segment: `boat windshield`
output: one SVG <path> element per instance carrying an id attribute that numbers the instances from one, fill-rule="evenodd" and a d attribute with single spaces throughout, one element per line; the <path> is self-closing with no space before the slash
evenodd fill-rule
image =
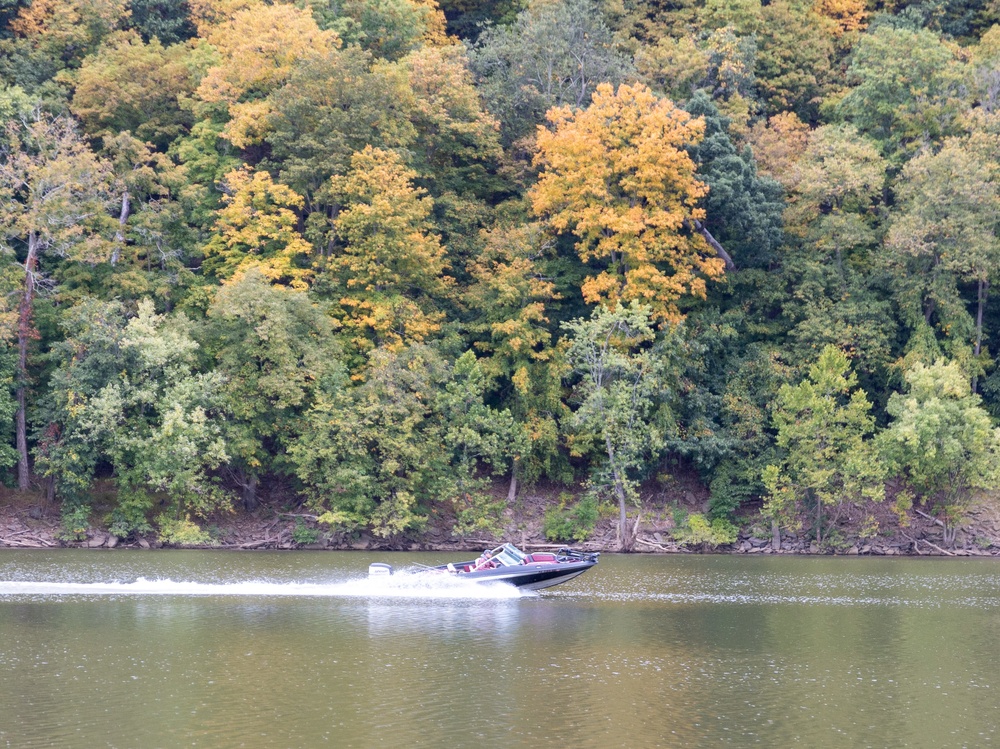
<path id="1" fill-rule="evenodd" d="M 523 563 L 525 556 L 519 549 L 508 543 L 497 549 L 494 553 L 493 559 L 503 566 L 515 566 Z"/>

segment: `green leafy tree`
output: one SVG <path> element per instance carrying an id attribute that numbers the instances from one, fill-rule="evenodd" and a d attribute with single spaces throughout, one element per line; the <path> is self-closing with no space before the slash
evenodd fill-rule
<path id="1" fill-rule="evenodd" d="M 880 452 L 890 469 L 901 474 L 939 515 L 945 526 L 945 542 L 950 545 L 954 543 L 958 526 L 976 490 L 992 489 L 1000 479 L 1000 432 L 981 405 L 980 397 L 971 392 L 968 376 L 957 363 L 940 360 L 930 365 L 917 362 L 905 375 L 907 386 L 906 393 L 895 393 L 890 397 L 887 410 L 893 420 L 879 437 Z"/>
<path id="2" fill-rule="evenodd" d="M 496 533 L 501 529 L 502 513 L 508 504 L 491 493 L 492 475 L 508 471 L 511 463 L 527 447 L 524 433 L 507 409 L 494 409 L 484 402 L 486 379 L 474 353 L 468 350 L 455 363 L 448 381 L 438 394 L 434 409 L 442 422 L 444 447 L 449 451 L 453 487 L 450 493 L 454 498 L 457 514 L 456 532 L 466 533 L 480 529 Z"/>
<path id="3" fill-rule="evenodd" d="M 307 0 L 322 27 L 335 30 L 347 45 L 361 47 L 381 59 L 397 60 L 425 44 L 439 44 L 445 42 L 444 19 L 436 3 L 417 0 L 348 0 L 344 2 L 329 0 Z"/>
<path id="4" fill-rule="evenodd" d="M 205 333 L 205 345 L 216 360 L 216 371 L 224 377 L 222 392 L 226 404 L 225 438 L 231 459 L 227 469 L 242 492 L 244 507 L 251 511 L 258 503 L 257 490 L 262 476 L 292 473 L 284 452 L 297 438 L 307 411 L 313 405 L 319 389 L 335 384 L 344 376 L 330 316 L 301 292 L 275 287 L 256 269 L 235 276 L 218 291 L 207 313 L 209 320 Z"/>
<path id="5" fill-rule="evenodd" d="M 778 0 L 763 6 L 761 28 L 757 35 L 756 77 L 769 114 L 792 111 L 805 121 L 816 121 L 820 101 L 831 91 L 835 49 L 832 23 L 816 12 L 814 4 L 797 0 Z"/>
<path id="6" fill-rule="evenodd" d="M 727 115 L 732 115 L 734 132 L 744 128 L 748 119 L 761 108 L 757 98 L 756 58 L 758 53 L 756 34 L 744 33 L 733 27 L 724 25 L 711 31 L 691 31 L 678 38 L 670 36 L 661 38 L 656 45 L 640 45 L 635 52 L 635 65 L 642 78 L 657 92 L 677 102 L 683 102 L 698 95 L 699 91 L 706 92 Z M 759 2 L 755 11 L 760 12 Z"/>
<path id="7" fill-rule="evenodd" d="M 561 449 L 560 422 L 569 414 L 563 399 L 562 381 L 566 373 L 565 356 L 553 339 L 554 318 L 552 309 L 560 297 L 551 278 L 555 243 L 546 240 L 541 226 L 530 224 L 511 227 L 501 226 L 486 234 L 484 249 L 469 267 L 473 281 L 462 298 L 477 315 L 469 325 L 476 350 L 488 355 L 480 362 L 490 389 L 511 412 L 526 434 L 527 444 L 514 460 L 508 498 L 512 502 L 517 494 L 519 482 L 534 482 L 543 475 L 560 479 L 569 473 Z"/>
<path id="8" fill-rule="evenodd" d="M 17 360 L 16 349 L 7 344 L 0 351 L 0 470 L 9 470 L 18 464 L 18 453 L 14 446 L 14 429 L 15 419 L 18 409 L 18 402 L 16 398 L 16 384 Z M 2 324 L 9 324 L 11 315 L 4 315 L 7 319 Z"/>
<path id="9" fill-rule="evenodd" d="M 191 336 L 190 324 L 183 316 L 170 320 L 155 313 L 151 301 L 143 300 L 134 317 L 127 317 L 122 306 L 117 302 L 84 304 L 67 319 L 67 341 L 58 348 L 62 355 L 55 375 L 50 424 L 46 428 L 39 461 L 44 473 L 77 494 L 90 482 L 95 461 L 102 458 L 113 466 L 118 496 L 109 527 L 119 536 L 148 532 L 156 496 L 163 500 L 164 509 L 155 520 L 166 538 L 186 528 L 192 531 L 195 519 L 229 507 L 230 498 L 213 480 L 213 472 L 228 460 L 222 433 L 220 402 L 221 377 L 215 373 L 199 374 L 193 367 L 198 346 Z"/>
<path id="10" fill-rule="evenodd" d="M 850 126 L 830 125 L 815 129 L 795 167 L 785 217 L 788 242 L 782 259 L 790 296 L 784 303 L 784 313 L 790 324 L 794 346 L 788 347 L 800 361 L 810 358 L 829 343 L 852 354 L 858 374 L 869 377 L 882 372 L 892 359 L 897 322 L 885 290 L 877 286 L 880 279 L 871 272 L 880 234 L 887 166 L 874 144 Z"/>
<path id="11" fill-rule="evenodd" d="M 523 9 L 523 3 L 519 0 L 444 0 L 438 4 L 447 18 L 447 31 L 466 41 L 474 41 L 483 30 L 491 24 L 509 24 L 516 18 L 516 14 Z"/>
<path id="12" fill-rule="evenodd" d="M 496 181 L 492 174 L 501 156 L 497 123 L 483 108 L 479 92 L 475 87 L 464 48 L 456 44 L 442 47 L 424 47 L 411 53 L 399 63 L 405 71 L 412 97 L 412 107 L 407 117 L 415 130 L 415 138 L 409 150 L 412 154 L 410 164 L 420 176 L 421 183 L 436 197 L 448 192 L 489 197 Z"/>
<path id="13" fill-rule="evenodd" d="M 634 302 L 627 307 L 597 308 L 589 319 L 580 319 L 563 324 L 570 339 L 567 358 L 578 379 L 572 397 L 578 404 L 571 421 L 571 447 L 573 454 L 592 458 L 592 484 L 597 492 L 608 490 L 619 505 L 618 531 L 620 548 L 627 552 L 633 547 L 635 529 L 628 526 L 628 508 L 637 504 L 639 479 L 663 447 L 665 436 L 673 427 L 672 418 L 663 408 L 665 392 L 670 388 L 670 379 L 663 366 L 664 357 L 656 355 L 650 348 L 655 336 L 648 309 Z"/>
<path id="14" fill-rule="evenodd" d="M 666 37 L 679 38 L 690 33 L 692 29 L 700 27 L 699 18 L 707 5 L 693 0 L 676 0 L 668 5 L 654 0 L 635 0 L 619 10 L 615 25 L 622 37 L 629 40 L 629 46 L 646 45 L 654 45 Z"/>
<path id="15" fill-rule="evenodd" d="M 449 494 L 450 482 L 447 453 L 443 448 L 443 429 L 433 413 L 433 401 L 447 379 L 447 365 L 428 346 L 418 344 L 393 352 L 383 349 L 374 351 L 362 385 L 323 392 L 308 414 L 301 437 L 287 450 L 309 501 L 321 513 L 320 522 L 339 528 L 353 529 L 370 528 L 377 536 L 390 537 L 425 524 L 430 506 Z"/>
<path id="16" fill-rule="evenodd" d="M 210 231 L 217 217 L 217 211 L 222 204 L 223 192 L 217 188 L 224 183 L 226 175 L 243 166 L 230 143 L 222 137 L 223 124 L 210 120 L 202 120 L 193 125 L 189 134 L 179 138 L 172 143 L 167 154 L 179 164 L 183 179 L 177 190 L 177 198 L 183 207 L 185 220 L 193 227 L 201 231 Z"/>
<path id="17" fill-rule="evenodd" d="M 765 265 L 772 260 L 783 238 L 781 213 L 784 207 L 781 187 L 775 180 L 759 175 L 751 152 L 747 149 L 739 153 L 728 132 L 729 121 L 703 91 L 699 91 L 686 103 L 685 110 L 706 122 L 704 138 L 689 149 L 693 159 L 698 165 L 698 174 L 710 189 L 704 200 L 705 216 L 704 225 L 725 249 L 737 267 Z"/>
<path id="18" fill-rule="evenodd" d="M 141 33 L 144 40 L 149 44 L 155 39 L 165 45 L 170 45 L 183 42 L 194 36 L 196 31 L 190 17 L 190 9 L 186 0 L 131 0 L 131 10 L 130 25 Z"/>
<path id="19" fill-rule="evenodd" d="M 918 331 L 935 324 L 953 356 L 966 352 L 979 359 L 987 359 L 983 347 L 983 323 L 989 288 L 1000 270 L 1000 193 L 996 158 L 985 158 L 967 143 L 950 138 L 939 152 L 921 154 L 906 165 L 897 189 L 897 206 L 886 241 L 887 262 L 893 270 L 898 294 L 912 327 Z M 975 284 L 976 290 L 974 321 L 968 314 L 960 286 L 965 283 Z M 974 374 L 981 374 L 987 362 L 980 360 L 974 367 Z"/>
<path id="20" fill-rule="evenodd" d="M 166 155 L 155 151 L 126 131 L 104 140 L 103 151 L 114 168 L 116 195 L 119 199 L 118 222 L 109 264 L 98 269 L 88 268 L 89 274 L 76 263 L 74 284 L 86 294 L 137 300 L 147 296 L 169 307 L 182 299 L 194 282 L 192 256 L 199 239 L 197 228 L 191 224 L 181 199 L 187 187 L 187 174 Z M 70 284 L 69 269 L 62 273 L 66 285 Z"/>
<path id="21" fill-rule="evenodd" d="M 857 380 L 845 355 L 833 346 L 826 346 L 810 369 L 807 378 L 797 385 L 785 384 L 779 391 L 773 415 L 778 447 L 783 451 L 782 460 L 765 468 L 763 480 L 768 491 L 763 512 L 783 526 L 795 527 L 800 507 L 814 514 L 813 531 L 818 541 L 823 542 L 826 525 L 824 510 L 831 507 L 838 512 L 844 503 L 866 498 L 881 500 L 884 495 L 884 473 L 871 439 L 875 426 L 870 403 L 864 391 L 857 387 Z M 830 523 L 838 520 L 836 513 Z"/>
<path id="22" fill-rule="evenodd" d="M 55 345 L 49 355 L 55 365 L 45 397 L 40 400 L 37 419 L 36 471 L 49 480 L 49 492 L 64 505 L 64 513 L 89 506 L 89 494 L 98 462 L 105 456 L 101 443 L 91 438 L 89 401 L 120 373 L 122 337 L 128 320 L 122 303 L 102 301 L 86 297 L 64 314 L 60 321 L 64 339 Z"/>
<path id="23" fill-rule="evenodd" d="M 742 35 L 749 35 L 758 32 L 762 24 L 762 3 L 758 0 L 707 0 L 700 14 L 700 25 L 708 29 L 732 28 Z"/>
<path id="24" fill-rule="evenodd" d="M 412 144 L 417 132 L 409 118 L 413 97 L 404 67 L 385 63 L 373 64 L 371 55 L 356 47 L 348 47 L 304 58 L 292 66 L 287 83 L 270 96 L 269 131 L 266 138 L 272 149 L 272 158 L 282 181 L 304 196 L 310 203 L 310 211 L 326 209 L 326 215 L 317 214 L 316 219 L 330 220 L 335 203 L 320 193 L 332 176 L 345 174 L 349 169 L 352 155 L 368 146 L 385 149 L 402 149 Z"/>
<path id="25" fill-rule="evenodd" d="M 884 155 L 897 164 L 923 143 L 940 141 L 945 135 L 954 134 L 958 115 L 966 106 L 962 66 L 956 60 L 955 52 L 936 35 L 926 30 L 914 31 L 883 26 L 862 37 L 853 53 L 847 79 L 853 88 L 836 104 L 836 112 L 880 144 Z"/>
<path id="26" fill-rule="evenodd" d="M 497 122 L 484 109 L 479 91 L 474 87 L 465 47 L 453 44 L 442 46 L 425 46 L 409 54 L 395 65 L 404 70 L 409 90 L 409 109 L 405 116 L 414 129 L 414 139 L 402 153 L 416 174 L 414 182 L 434 198 L 434 221 L 453 261 L 456 273 L 462 273 L 462 265 L 478 251 L 477 240 L 478 232 L 492 222 L 492 205 L 509 194 L 510 182 L 499 172 L 502 156 Z"/>
<path id="27" fill-rule="evenodd" d="M 92 55 L 85 58 L 80 68 L 69 75 L 61 76 L 74 88 L 70 108 L 89 136 L 112 137 L 125 130 L 163 150 L 191 125 L 191 113 L 181 108 L 180 99 L 191 96 L 195 87 L 195 73 L 190 63 L 190 51 L 183 46 L 165 47 L 156 38 L 145 44 L 135 31 L 126 31 L 112 36 Z"/>
<path id="28" fill-rule="evenodd" d="M 756 500 L 767 493 L 762 480 L 764 469 L 778 460 L 778 450 L 771 418 L 771 406 L 776 401 L 779 388 L 788 381 L 789 367 L 781 361 L 779 350 L 771 344 L 754 343 L 732 360 L 718 363 L 727 373 L 718 420 L 723 434 L 728 438 L 728 451 L 713 465 L 709 482 L 709 515 L 713 520 L 717 518 L 731 519 L 742 503 Z M 716 363 L 709 359 L 709 366 Z"/>

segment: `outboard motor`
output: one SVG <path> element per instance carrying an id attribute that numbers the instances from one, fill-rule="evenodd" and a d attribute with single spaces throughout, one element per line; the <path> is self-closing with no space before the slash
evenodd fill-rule
<path id="1" fill-rule="evenodd" d="M 391 576 L 393 574 L 393 570 L 392 566 L 386 563 L 377 562 L 369 565 L 369 578 L 379 578 Z"/>

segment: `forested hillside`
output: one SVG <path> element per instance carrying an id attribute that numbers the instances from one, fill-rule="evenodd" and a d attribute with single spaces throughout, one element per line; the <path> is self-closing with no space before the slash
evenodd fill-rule
<path id="1" fill-rule="evenodd" d="M 0 468 L 12 489 L 47 493 L 61 508 L 67 538 L 99 521 L 120 537 L 155 534 L 166 543 L 203 542 L 212 513 L 252 511 L 269 485 L 287 486 L 329 529 L 361 529 L 389 539 L 421 528 L 432 513 L 453 517 L 459 535 L 499 529 L 505 508 L 532 484 L 585 488 L 550 513 L 554 534 L 582 537 L 600 513 L 615 515 L 622 549 L 631 548 L 641 491 L 677 471 L 696 472 L 710 494 L 706 515 L 690 515 L 681 532 L 710 543 L 730 537 L 741 506 L 762 501 L 764 520 L 824 540 L 842 508 L 876 500 L 904 514 L 914 507 L 942 521 L 950 544 L 971 500 L 1000 483 L 1000 371 L 994 359 L 1000 322 L 1000 146 L 1000 3 L 996 0 L 771 0 L 315 0 L 0 0 L 0 332 Z M 110 514 L 94 517 L 93 488 L 113 486 Z"/>

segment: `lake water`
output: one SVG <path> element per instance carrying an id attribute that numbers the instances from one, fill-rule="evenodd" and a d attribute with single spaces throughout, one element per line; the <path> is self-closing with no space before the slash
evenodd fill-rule
<path id="1" fill-rule="evenodd" d="M 0 550 L 0 747 L 441 747 L 445 749 L 547 747 L 988 747 L 1000 745 L 1000 565 L 994 560 L 965 560 L 605 555 L 597 567 L 570 583 L 540 593 L 520 595 L 516 590 L 419 583 L 402 577 L 368 582 L 367 565 L 380 560 L 399 566 L 455 560 L 456 555 L 328 552 L 58 551 Z"/>

